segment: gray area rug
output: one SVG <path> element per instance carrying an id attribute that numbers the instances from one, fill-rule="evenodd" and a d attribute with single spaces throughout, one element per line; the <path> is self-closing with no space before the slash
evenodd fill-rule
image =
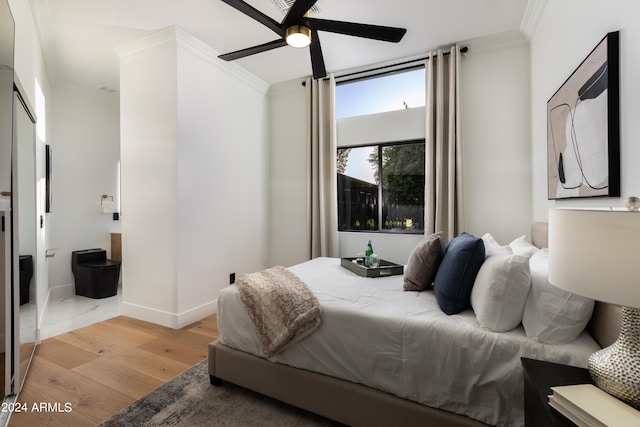
<path id="1" fill-rule="evenodd" d="M 98 427 L 127 426 L 303 426 L 336 426 L 341 425 L 332 421 L 226 382 L 217 387 L 210 384 L 208 372 L 208 361 L 206 359 L 186 371 L 102 422 Z"/>

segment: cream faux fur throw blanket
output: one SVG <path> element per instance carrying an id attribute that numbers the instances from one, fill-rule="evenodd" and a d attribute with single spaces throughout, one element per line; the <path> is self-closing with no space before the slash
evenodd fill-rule
<path id="1" fill-rule="evenodd" d="M 286 268 L 281 266 L 277 266 L 272 268 L 253 273 L 240 275 L 236 283 L 240 293 L 240 297 L 254 325 L 264 353 L 268 357 L 274 356 L 296 342 L 308 335 L 320 326 L 322 311 L 318 300 L 305 283 L 297 276 Z"/>

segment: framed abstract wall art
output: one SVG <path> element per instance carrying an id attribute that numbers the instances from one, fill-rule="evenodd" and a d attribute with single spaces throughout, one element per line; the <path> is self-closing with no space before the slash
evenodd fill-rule
<path id="1" fill-rule="evenodd" d="M 606 35 L 602 40 L 549 100 L 547 106 L 548 199 L 556 199 L 606 196 L 611 197 L 620 197 L 619 96 L 619 32 L 613 32 Z"/>

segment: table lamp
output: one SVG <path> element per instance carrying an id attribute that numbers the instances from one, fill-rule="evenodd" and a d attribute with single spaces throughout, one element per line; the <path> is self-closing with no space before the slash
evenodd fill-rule
<path id="1" fill-rule="evenodd" d="M 620 208 L 557 208 L 549 210 L 549 282 L 564 290 L 600 301 L 620 305 L 622 314 L 620 335 L 615 343 L 591 355 L 588 360 L 589 371 L 596 386 L 635 408 L 640 407 L 640 214 L 635 207 L 637 199 L 631 197 L 627 202 L 628 209 Z"/>

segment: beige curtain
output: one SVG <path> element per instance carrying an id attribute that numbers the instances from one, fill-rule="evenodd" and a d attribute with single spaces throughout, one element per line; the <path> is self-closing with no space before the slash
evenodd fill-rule
<path id="1" fill-rule="evenodd" d="M 447 242 L 464 230 L 465 224 L 465 215 L 462 168 L 462 121 L 460 95 L 460 73 L 461 53 L 457 46 L 451 48 L 450 54 L 445 56 L 441 49 L 436 54 L 430 54 L 426 62 L 426 107 L 425 192 L 425 234 L 442 231 Z"/>
<path id="2" fill-rule="evenodd" d="M 307 97 L 310 105 L 310 118 L 308 122 L 308 183 L 309 187 L 308 214 L 308 232 L 310 244 L 309 253 L 311 259 L 321 256 L 338 257 L 339 247 L 337 225 L 337 207 L 336 156 L 337 142 L 335 112 L 335 79 L 331 74 L 329 78 L 316 80 L 308 78 L 306 82 Z"/>

